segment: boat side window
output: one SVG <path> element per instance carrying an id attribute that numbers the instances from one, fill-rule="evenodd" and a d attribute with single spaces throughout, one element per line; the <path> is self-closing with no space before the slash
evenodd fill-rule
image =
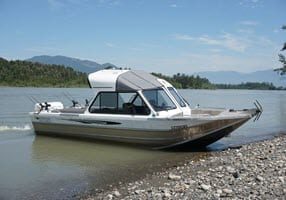
<path id="1" fill-rule="evenodd" d="M 177 93 L 173 87 L 168 87 L 168 89 L 172 95 L 174 97 L 181 107 L 186 107 L 186 104 L 181 96 Z"/>
<path id="2" fill-rule="evenodd" d="M 141 97 L 137 94 L 138 95 L 134 98 L 133 103 L 134 105 L 139 106 L 146 106 L 144 102 Z"/>
<path id="3" fill-rule="evenodd" d="M 100 98 L 100 110 L 104 112 L 116 112 L 117 108 L 117 94 L 115 93 L 101 93 Z"/>
<path id="4" fill-rule="evenodd" d="M 136 97 L 135 95 L 131 102 L 135 109 L 135 113 L 141 115 L 148 115 L 150 114 L 150 110 L 143 100 L 139 95 L 140 94 L 136 94 Z"/>
<path id="5" fill-rule="evenodd" d="M 124 92 L 120 93 L 116 92 L 103 92 L 99 93 L 89 109 L 90 113 L 98 113 L 119 114 L 125 114 L 142 115 L 146 115 L 150 114 L 150 110 L 141 98 L 136 92 Z"/>
<path id="6" fill-rule="evenodd" d="M 153 107 L 155 111 L 159 111 L 175 109 L 176 107 L 175 105 L 167 94 L 163 89 L 156 89 L 152 90 L 147 90 L 143 91 L 143 93 L 146 98 L 152 106 Z"/>

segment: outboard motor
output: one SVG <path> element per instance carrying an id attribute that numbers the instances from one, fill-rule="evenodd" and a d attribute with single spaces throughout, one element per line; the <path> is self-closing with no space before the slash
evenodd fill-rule
<path id="1" fill-rule="evenodd" d="M 64 105 L 60 102 L 46 102 L 42 103 L 36 103 L 34 109 L 35 112 L 39 113 L 44 110 L 48 112 L 53 111 L 51 110 L 56 110 L 63 109 L 64 107 Z"/>

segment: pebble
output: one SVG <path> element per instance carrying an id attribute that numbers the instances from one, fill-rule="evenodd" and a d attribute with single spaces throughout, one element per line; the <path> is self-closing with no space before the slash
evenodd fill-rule
<path id="1" fill-rule="evenodd" d="M 164 195 L 165 198 L 170 198 L 171 196 L 172 195 L 168 192 L 165 192 Z"/>
<path id="2" fill-rule="evenodd" d="M 200 186 L 202 189 L 206 191 L 210 190 L 211 186 L 209 185 L 201 184 L 201 186 Z"/>
<path id="3" fill-rule="evenodd" d="M 170 173 L 168 177 L 170 180 L 180 180 L 181 178 L 181 176 Z"/>
<path id="4" fill-rule="evenodd" d="M 256 180 L 260 182 L 264 181 L 264 178 L 261 176 L 259 174 L 256 178 Z"/>
<path id="5" fill-rule="evenodd" d="M 134 194 L 135 192 L 135 194 L 139 194 L 145 191 L 143 190 L 135 190 Z"/>
<path id="6" fill-rule="evenodd" d="M 232 166 L 227 166 L 227 168 L 226 168 L 229 173 L 234 173 L 235 172 L 235 168 L 231 167 Z"/>
<path id="7" fill-rule="evenodd" d="M 223 192 L 222 191 L 221 189 L 217 189 L 216 193 L 217 191 L 217 195 L 218 193 L 219 195 Z"/>
<path id="8" fill-rule="evenodd" d="M 244 155 L 241 153 L 237 153 L 237 154 L 238 157 L 242 157 Z"/>
<path id="9" fill-rule="evenodd" d="M 239 177 L 239 173 L 237 172 L 236 172 L 232 173 L 232 174 L 234 178 L 238 178 Z"/>
<path id="10" fill-rule="evenodd" d="M 226 188 L 225 187 L 222 191 L 227 194 L 231 194 L 233 191 L 230 189 Z"/>
<path id="11" fill-rule="evenodd" d="M 122 195 L 118 192 L 120 191 L 115 190 L 117 191 L 114 191 L 114 196 L 118 197 Z"/>
<path id="12" fill-rule="evenodd" d="M 278 177 L 280 181 L 284 184 L 285 180 L 284 182 L 284 177 Z M 285 173 L 285 175 L 286 175 L 286 174 Z"/>
<path id="13" fill-rule="evenodd" d="M 112 194 L 108 194 L 107 197 L 108 200 L 112 200 L 113 199 L 113 195 Z"/>

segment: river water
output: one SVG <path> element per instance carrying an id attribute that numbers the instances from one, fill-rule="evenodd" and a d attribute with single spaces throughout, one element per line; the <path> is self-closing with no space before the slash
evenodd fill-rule
<path id="1" fill-rule="evenodd" d="M 35 136 L 29 119 L 28 112 L 33 110 L 34 104 L 30 99 L 31 95 L 40 101 L 53 101 L 58 100 L 62 101 L 67 105 L 71 105 L 70 96 L 74 99 L 79 100 L 83 103 L 85 98 L 90 99 L 92 95 L 90 89 L 44 88 L 0 88 L 0 199 L 68 199 L 87 191 L 91 191 L 96 188 L 103 188 L 109 185 L 140 178 L 146 174 L 170 166 L 174 166 L 186 159 L 196 159 L 201 156 L 208 156 L 208 152 L 168 151 L 157 151 L 116 144 L 106 143 L 95 141 L 86 141 L 40 136 Z M 260 119 L 255 122 L 250 121 L 227 137 L 209 146 L 205 151 L 214 151 L 255 141 L 267 139 L 286 132 L 286 91 L 260 91 L 238 90 L 180 90 L 181 94 L 189 101 L 192 108 L 198 104 L 202 107 L 223 107 L 239 109 L 254 107 L 253 102 L 256 98 L 263 105 L 264 111 Z"/>

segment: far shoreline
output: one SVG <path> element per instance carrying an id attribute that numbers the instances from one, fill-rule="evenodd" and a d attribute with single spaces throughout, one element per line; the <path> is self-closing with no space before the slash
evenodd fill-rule
<path id="1" fill-rule="evenodd" d="M 66 87 L 54 86 L 50 87 L 52 86 L 12 86 L 0 85 L 0 88 L 28 88 L 35 89 L 39 88 L 54 89 L 91 89 L 90 87 L 86 86 L 72 86 Z M 248 89 L 230 88 L 223 89 L 221 88 L 210 89 L 202 88 L 176 88 L 179 90 L 206 90 L 210 91 L 221 90 L 238 90 L 255 91 L 286 91 L 286 88 L 282 89 Z"/>

